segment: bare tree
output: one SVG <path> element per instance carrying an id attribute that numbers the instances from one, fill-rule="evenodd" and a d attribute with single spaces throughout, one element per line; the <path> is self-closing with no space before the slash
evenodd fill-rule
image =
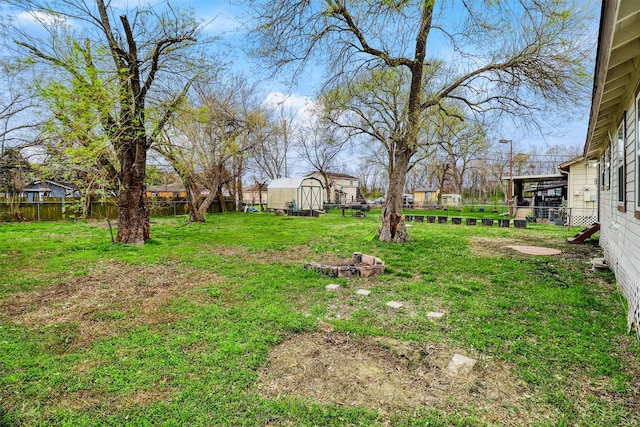
<path id="1" fill-rule="evenodd" d="M 451 179 L 451 172 L 452 166 L 449 157 L 444 149 L 439 148 L 433 156 L 429 160 L 427 167 L 430 172 L 430 177 L 436 185 L 439 190 L 437 194 L 438 205 L 442 203 L 442 193 L 448 193 L 452 185 L 448 183 Z"/>
<path id="2" fill-rule="evenodd" d="M 473 160 L 481 153 L 485 152 L 489 145 L 484 127 L 478 122 L 470 121 L 462 122 L 450 116 L 446 116 L 442 128 L 438 131 L 443 137 L 439 144 L 446 155 L 446 163 L 450 165 L 449 173 L 453 182 L 456 193 L 462 195 L 464 191 L 465 178 Z"/>
<path id="3" fill-rule="evenodd" d="M 213 201 L 219 199 L 223 212 L 225 208 L 223 189 L 236 191 L 241 182 L 244 162 L 244 158 L 253 150 L 256 140 L 266 123 L 266 117 L 255 101 L 255 86 L 243 84 L 244 78 L 237 77 L 222 82 L 196 85 L 195 96 L 179 108 L 162 141 L 153 148 L 167 159 L 182 180 L 187 190 L 191 222 L 204 222 L 206 212 Z"/>
<path id="4" fill-rule="evenodd" d="M 22 93 L 11 90 L 11 83 L 8 83 L 5 93 L 6 99 L 0 101 L 0 155 L 4 154 L 6 150 L 31 145 L 35 139 L 32 131 L 37 127 L 37 123 L 26 120 L 25 114 L 32 106 L 30 100 Z"/>
<path id="5" fill-rule="evenodd" d="M 539 155 L 535 152 L 532 153 L 533 162 L 536 166 L 536 170 L 540 173 L 546 173 L 551 174 L 558 173 L 558 168 L 560 164 L 581 156 L 583 151 L 582 147 L 577 145 L 571 146 L 565 146 L 555 145 L 548 148 L 543 155 Z M 543 161 L 539 161 L 540 157 Z"/>
<path id="6" fill-rule="evenodd" d="M 402 215 L 402 195 L 410 162 L 417 150 L 420 126 L 424 114 L 433 109 L 444 109 L 443 100 L 452 100 L 465 107 L 469 113 L 500 111 L 533 118 L 532 112 L 546 104 L 572 105 L 585 91 L 586 74 L 583 67 L 588 48 L 582 35 L 586 24 L 585 11 L 562 2 L 542 2 L 535 0 L 522 0 L 515 2 L 423 1 L 381 2 L 334 0 L 254 0 L 249 2 L 254 8 L 257 19 L 256 29 L 258 50 L 278 69 L 293 65 L 298 73 L 309 60 L 319 58 L 330 67 L 329 86 L 350 84 L 356 76 L 375 70 L 395 69 L 404 71 L 401 75 L 405 81 L 399 102 L 404 110 L 402 123 L 390 140 L 389 157 L 394 162 L 379 238 L 385 241 L 401 242 L 409 239 Z M 448 62 L 435 56 L 443 46 Z M 426 47 L 438 47 L 431 53 Z"/>
<path id="7" fill-rule="evenodd" d="M 326 200 L 329 201 L 333 200 L 332 191 L 333 184 L 330 176 L 330 172 L 335 171 L 339 161 L 339 156 L 343 151 L 348 140 L 347 135 L 340 132 L 340 129 L 329 122 L 322 115 L 322 106 L 318 106 L 311 111 L 300 121 L 299 126 L 296 130 L 295 144 L 300 154 L 300 158 L 321 175 L 323 179 L 326 192 Z"/>
<path id="8" fill-rule="evenodd" d="M 289 157 L 293 142 L 293 124 L 296 114 L 293 109 L 285 107 L 282 103 L 275 105 L 264 105 L 263 107 L 268 117 L 268 122 L 266 127 L 261 130 L 262 136 L 256 139 L 256 143 L 252 152 L 251 164 L 255 174 L 261 177 L 256 180 L 261 181 L 266 178 L 271 180 L 288 176 L 289 172 Z"/>
<path id="9" fill-rule="evenodd" d="M 385 168 L 377 162 L 374 157 L 363 157 L 356 169 L 355 174 L 358 177 L 362 193 L 367 197 L 378 197 L 384 194 L 385 180 L 384 176 L 385 172 Z"/>
<path id="10" fill-rule="evenodd" d="M 499 187 L 505 198 L 505 203 L 508 203 L 509 193 L 510 182 L 502 178 L 509 175 L 510 156 L 509 147 L 505 148 L 505 144 L 501 144 L 497 142 L 494 142 L 491 149 L 494 157 L 491 162 L 488 162 L 489 173 L 492 179 Z"/>
<path id="11" fill-rule="evenodd" d="M 35 20 L 43 27 L 42 38 L 24 32 L 18 27 L 13 28 L 12 38 L 20 48 L 19 53 L 48 68 L 50 77 L 46 80 L 40 95 L 44 97 L 65 97 L 88 114 L 95 115 L 101 131 L 112 146 L 116 154 L 119 167 L 118 222 L 117 243 L 143 244 L 150 236 L 149 208 L 144 183 L 147 153 L 184 97 L 194 77 L 206 61 L 195 61 L 201 57 L 195 48 L 202 24 L 191 13 L 175 9 L 168 5 L 163 8 L 144 7 L 126 11 L 114 7 L 111 2 L 76 0 L 58 2 L 45 0 L 5 1 L 34 17 L 48 17 Z"/>

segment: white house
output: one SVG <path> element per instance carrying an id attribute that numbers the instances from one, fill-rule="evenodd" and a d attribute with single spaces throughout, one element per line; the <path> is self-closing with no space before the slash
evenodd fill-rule
<path id="1" fill-rule="evenodd" d="M 462 203 L 462 196 L 459 194 L 442 194 L 441 198 L 443 207 L 444 206 L 460 206 Z"/>
<path id="2" fill-rule="evenodd" d="M 571 225 L 580 226 L 590 226 L 598 221 L 598 195 L 598 183 L 597 162 L 589 161 L 582 156 L 563 163 L 559 166 L 560 172 L 567 175 L 567 197 L 566 195 L 568 220 Z"/>
<path id="3" fill-rule="evenodd" d="M 628 302 L 628 326 L 639 333 L 640 313 L 640 89 L 640 2 L 636 0 L 604 0 L 602 6 L 591 111 L 584 156 L 589 162 L 598 162 L 599 178 L 598 192 L 600 231 L 600 242 L 608 265 L 615 273 L 618 283 Z"/>
<path id="4" fill-rule="evenodd" d="M 297 211 L 314 210 L 322 210 L 324 201 L 322 183 L 317 178 L 311 177 L 305 177 L 301 178 L 282 178 L 271 181 L 267 188 L 267 209 L 272 210 L 276 209 Z"/>
<path id="5" fill-rule="evenodd" d="M 243 204 L 251 206 L 261 204 L 267 204 L 268 194 L 267 187 L 266 183 L 255 183 L 245 187 L 243 187 Z"/>
<path id="6" fill-rule="evenodd" d="M 322 184 L 325 191 L 325 203 L 342 204 L 349 204 L 361 201 L 358 197 L 359 191 L 359 178 L 346 174 L 327 172 L 325 177 L 318 170 L 307 175 L 309 177 L 317 178 Z M 329 190 L 327 192 L 327 184 Z"/>

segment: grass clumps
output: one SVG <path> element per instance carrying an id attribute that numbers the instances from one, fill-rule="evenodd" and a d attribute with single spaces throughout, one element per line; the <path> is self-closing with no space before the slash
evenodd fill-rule
<path id="1" fill-rule="evenodd" d="M 0 236 L 0 425 L 460 425 L 632 425 L 640 422 L 637 388 L 640 345 L 626 333 L 625 304 L 611 273 L 592 272 L 584 261 L 598 254 L 596 246 L 568 246 L 564 239 L 572 233 L 560 227 L 538 225 L 524 230 L 417 223 L 409 229 L 414 241 L 399 246 L 367 238 L 378 222 L 376 211 L 363 218 L 342 218 L 338 211 L 318 218 L 289 218 L 263 214 L 211 215 L 206 224 L 187 224 L 183 218 L 154 220 L 151 244 L 141 246 L 111 245 L 107 224 L 89 222 L 6 224 Z M 386 261 L 387 269 L 384 275 L 368 278 L 331 279 L 302 268 L 305 262 L 336 264 L 351 258 L 353 252 L 372 254 Z M 447 371 L 448 360 L 457 352 L 478 360 L 470 375 L 456 378 Z M 503 247 L 511 245 L 543 245 L 564 251 L 558 256 L 527 256 Z M 325 286 L 332 281 L 341 285 L 335 292 L 326 292 Z M 391 300 L 403 302 L 401 310 L 385 306 Z M 430 312 L 445 313 L 441 319 L 429 319 Z M 372 290 L 369 296 L 355 295 L 358 289 Z"/>

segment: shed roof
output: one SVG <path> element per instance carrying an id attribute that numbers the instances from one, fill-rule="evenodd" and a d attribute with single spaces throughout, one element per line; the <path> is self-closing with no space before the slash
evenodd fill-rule
<path id="1" fill-rule="evenodd" d="M 285 188 L 298 188 L 302 185 L 305 180 L 312 180 L 317 181 L 321 187 L 321 181 L 316 178 L 312 177 L 303 177 L 301 178 L 282 178 L 273 180 L 268 186 L 268 189 Z"/>

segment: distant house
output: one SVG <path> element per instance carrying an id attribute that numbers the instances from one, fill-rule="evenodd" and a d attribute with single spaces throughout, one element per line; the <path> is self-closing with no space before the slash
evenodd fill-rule
<path id="1" fill-rule="evenodd" d="M 424 207 L 437 204 L 439 190 L 434 188 L 426 187 L 417 187 L 413 193 L 413 204 L 416 208 L 420 207 Z"/>
<path id="2" fill-rule="evenodd" d="M 462 203 L 462 196 L 459 194 L 442 194 L 441 199 L 443 207 L 444 206 L 460 206 Z"/>
<path id="3" fill-rule="evenodd" d="M 63 184 L 49 180 L 38 180 L 26 187 L 23 192 L 27 198 L 29 202 L 42 202 L 46 198 L 59 198 L 63 199 L 70 197 L 79 197 L 80 195 L 78 189 L 72 186 Z"/>
<path id="4" fill-rule="evenodd" d="M 325 191 L 325 203 L 338 204 L 348 204 L 360 202 L 364 202 L 364 199 L 361 195 L 359 188 L 359 178 L 346 174 L 330 172 L 326 174 L 328 178 L 329 191 L 327 194 L 325 179 L 321 173 L 316 171 L 306 175 L 320 180 Z"/>
<path id="5" fill-rule="evenodd" d="M 147 197 L 156 198 L 183 199 L 186 198 L 186 190 L 184 185 L 176 183 L 170 183 L 172 184 L 160 185 L 148 185 L 146 191 Z"/>
<path id="6" fill-rule="evenodd" d="M 256 183 L 245 187 L 244 186 L 242 191 L 243 195 L 243 204 L 248 205 L 257 205 L 261 203 L 266 205 L 268 198 L 268 194 L 267 187 L 268 187 L 266 183 L 261 185 Z"/>
<path id="7" fill-rule="evenodd" d="M 579 157 L 559 165 L 560 172 L 567 175 L 567 212 L 569 224 L 578 226 L 589 226 L 598 221 L 597 212 L 598 176 L 596 162 L 589 162 L 583 157 Z"/>
<path id="8" fill-rule="evenodd" d="M 640 3 L 636 0 L 624 0 L 616 1 L 606 0 L 602 5 L 591 110 L 584 155 L 587 160 L 598 164 L 599 179 L 598 192 L 598 210 L 600 227 L 599 242 L 608 265 L 614 271 L 618 283 L 628 302 L 628 326 L 640 334 L 640 237 L 640 27 Z"/>

